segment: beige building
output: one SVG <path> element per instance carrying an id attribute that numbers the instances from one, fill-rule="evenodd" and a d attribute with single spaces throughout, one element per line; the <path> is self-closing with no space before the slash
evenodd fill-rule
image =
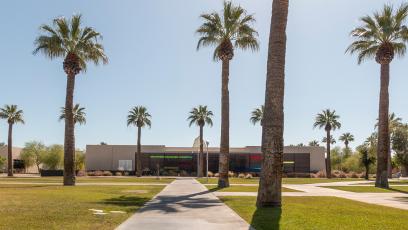
<path id="1" fill-rule="evenodd" d="M 145 174 L 150 174 L 154 175 L 158 169 L 163 170 L 169 170 L 175 172 L 186 172 L 192 174 L 197 170 L 197 155 L 198 149 L 189 147 L 167 147 L 163 145 L 144 145 L 142 148 L 142 167 Z M 135 165 L 135 159 L 136 145 L 87 145 L 86 150 L 86 171 L 105 171 L 134 171 Z M 307 173 L 320 171 L 325 169 L 325 151 L 323 147 L 291 147 L 284 147 L 284 171 L 287 173 Z M 230 170 L 236 172 L 260 172 L 262 156 L 260 146 L 247 146 L 242 148 L 230 148 Z M 208 165 L 209 171 L 218 172 L 218 165 L 219 147 L 211 147 L 207 149 L 209 154 L 208 161 Z M 203 152 L 207 153 L 206 147 Z"/>
<path id="2" fill-rule="evenodd" d="M 13 163 L 14 171 L 18 173 L 38 173 L 38 171 L 37 167 L 30 167 L 26 169 L 24 167 L 24 162 L 21 160 L 20 155 L 22 151 L 22 148 L 17 147 L 13 147 L 12 149 Z M 6 146 L 1 146 L 0 149 L 0 157 L 2 157 L 6 159 L 6 160 L 5 164 L 3 168 L 0 168 L 0 171 L 6 172 L 7 170 L 8 147 Z"/>

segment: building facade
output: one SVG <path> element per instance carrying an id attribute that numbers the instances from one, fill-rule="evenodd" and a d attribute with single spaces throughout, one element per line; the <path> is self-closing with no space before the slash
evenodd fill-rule
<path id="1" fill-rule="evenodd" d="M 38 173 L 38 169 L 34 166 L 25 168 L 24 161 L 23 161 L 20 156 L 22 151 L 22 148 L 17 147 L 13 147 L 12 149 L 13 163 L 13 168 L 15 173 Z M 4 158 L 7 160 L 6 161 L 2 168 L 0 168 L 0 172 L 7 172 L 7 167 L 8 149 L 7 145 L 3 146 L 0 146 L 0 157 Z"/>
<path id="2" fill-rule="evenodd" d="M 167 147 L 163 145 L 144 145 L 142 148 L 142 167 L 144 175 L 156 175 L 158 171 L 162 174 L 168 174 L 177 175 L 182 174 L 195 175 L 197 168 L 197 157 L 198 149 L 189 147 Z M 86 150 L 86 171 L 127 171 L 132 172 L 135 168 L 135 159 L 136 145 L 87 145 Z M 284 147 L 284 173 L 308 173 L 320 171 L 325 169 L 325 151 L 323 147 L 291 147 Z M 230 148 L 230 170 L 237 173 L 244 172 L 251 172 L 255 173 L 260 172 L 262 159 L 261 148 L 258 146 L 248 146 L 241 148 Z M 219 148 L 211 147 L 209 148 L 204 148 L 204 155 L 208 154 L 208 169 L 212 172 L 218 172 L 218 168 Z"/>

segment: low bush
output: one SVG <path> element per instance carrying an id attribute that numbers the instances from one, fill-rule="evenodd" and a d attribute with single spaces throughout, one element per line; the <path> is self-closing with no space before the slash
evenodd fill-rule
<path id="1" fill-rule="evenodd" d="M 316 178 L 326 178 L 326 173 L 324 171 L 320 171 L 315 174 Z"/>
<path id="2" fill-rule="evenodd" d="M 239 173 L 238 178 L 245 178 L 245 174 L 243 173 Z"/>
<path id="3" fill-rule="evenodd" d="M 115 176 L 122 176 L 122 172 L 117 172 L 116 171 Z"/>
<path id="4" fill-rule="evenodd" d="M 230 171 L 228 173 L 228 177 L 236 177 L 236 174 L 234 172 Z"/>
<path id="5" fill-rule="evenodd" d="M 214 175 L 215 177 L 219 177 L 219 173 L 215 173 Z"/>
<path id="6" fill-rule="evenodd" d="M 208 177 L 214 177 L 214 173 L 210 171 L 208 171 Z"/>
<path id="7" fill-rule="evenodd" d="M 86 172 L 82 170 L 81 170 L 79 171 L 78 171 L 76 175 L 79 177 L 86 176 Z"/>
<path id="8" fill-rule="evenodd" d="M 112 176 L 113 175 L 111 171 L 105 171 L 101 174 L 104 176 Z"/>
<path id="9" fill-rule="evenodd" d="M 253 177 L 251 173 L 247 173 L 249 174 L 245 175 L 245 179 L 252 179 Z"/>

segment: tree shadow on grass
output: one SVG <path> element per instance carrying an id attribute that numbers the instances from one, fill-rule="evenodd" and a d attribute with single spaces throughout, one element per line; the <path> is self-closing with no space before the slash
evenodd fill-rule
<path id="1" fill-rule="evenodd" d="M 262 208 L 257 208 L 252 217 L 251 223 L 251 226 L 257 230 L 279 230 L 280 228 L 280 222 L 282 211 L 281 207 L 264 207 Z"/>
<path id="2" fill-rule="evenodd" d="M 390 188 L 392 187 L 388 188 L 387 190 L 400 193 L 408 194 L 408 192 L 406 191 L 401 190 L 394 188 Z"/>
<path id="3" fill-rule="evenodd" d="M 25 189 L 42 188 L 54 188 L 63 187 L 59 185 L 46 185 L 42 184 L 38 185 L 30 184 L 0 184 L 0 189 Z"/>
<path id="4" fill-rule="evenodd" d="M 114 205 L 124 207 L 131 208 L 132 211 L 135 211 L 145 204 L 147 202 L 151 199 L 144 197 L 128 196 L 122 195 L 122 196 L 106 199 L 100 202 L 98 202 L 99 204 L 110 205 Z"/>

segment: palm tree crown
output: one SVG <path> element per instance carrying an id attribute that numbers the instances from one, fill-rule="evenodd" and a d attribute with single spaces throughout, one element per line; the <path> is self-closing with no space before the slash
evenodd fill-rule
<path id="1" fill-rule="evenodd" d="M 52 25 L 41 25 L 40 30 L 43 34 L 37 37 L 35 41 L 35 49 L 32 54 L 42 53 L 51 59 L 61 57 L 67 59 L 64 63 L 64 69 L 67 74 L 77 74 L 82 70 L 86 70 L 86 62 L 91 61 L 97 65 L 101 62 L 107 65 L 108 59 L 106 55 L 105 55 L 103 46 L 97 41 L 102 39 L 102 35 L 90 27 L 81 28 L 81 14 L 73 15 L 72 20 L 67 20 L 66 18 L 62 17 L 54 19 Z"/>
<path id="2" fill-rule="evenodd" d="M 77 104 L 73 107 L 74 124 L 78 123 L 81 125 L 86 124 L 86 117 L 85 108 L 79 106 L 81 105 Z M 65 108 L 63 107 L 61 107 L 61 114 L 59 118 L 60 122 L 62 120 L 65 120 Z"/>
<path id="3" fill-rule="evenodd" d="M 190 111 L 190 115 L 188 118 L 189 122 L 190 120 L 189 126 L 191 126 L 194 124 L 196 124 L 198 126 L 203 126 L 206 124 L 208 124 L 210 126 L 214 125 L 213 124 L 212 118 L 213 114 L 213 112 L 207 109 L 207 106 L 205 106 L 199 105 L 198 107 L 194 108 Z"/>
<path id="4" fill-rule="evenodd" d="M 351 54 L 358 53 L 358 63 L 360 64 L 367 59 L 375 58 L 377 62 L 381 64 L 386 63 L 390 63 L 396 54 L 399 56 L 403 56 L 406 51 L 406 42 L 408 42 L 408 29 L 406 25 L 404 25 L 408 15 L 408 4 L 402 4 L 396 11 L 392 6 L 386 5 L 381 12 L 376 12 L 373 17 L 369 16 L 362 17 L 361 20 L 364 25 L 358 27 L 351 32 L 351 36 L 356 40 L 348 47 L 347 51 Z"/>
<path id="5" fill-rule="evenodd" d="M 339 137 L 340 142 L 341 141 L 344 142 L 347 147 L 349 143 L 353 141 L 354 141 L 354 135 L 353 135 L 350 133 L 345 133 L 343 134 Z"/>
<path id="6" fill-rule="evenodd" d="M 313 140 L 309 142 L 308 145 L 311 146 L 319 146 L 319 141 L 315 140 Z"/>
<path id="7" fill-rule="evenodd" d="M 336 142 L 335 138 L 331 135 L 330 136 L 330 144 L 335 144 Z M 327 137 L 323 137 L 322 140 L 323 143 L 327 143 Z"/>
<path id="8" fill-rule="evenodd" d="M 133 125 L 137 126 L 138 127 L 144 127 L 146 126 L 150 128 L 151 126 L 151 115 L 147 112 L 147 108 L 143 106 L 136 106 L 130 110 L 128 115 L 127 124 L 128 126 Z"/>
<path id="9" fill-rule="evenodd" d="M 402 125 L 402 118 L 398 117 L 397 117 L 395 113 L 391 113 L 390 115 L 389 113 L 388 121 L 389 129 L 390 133 L 392 133 L 396 130 L 395 129 Z M 379 120 L 377 117 L 377 123 L 375 125 L 375 129 L 377 129 L 379 125 Z"/>
<path id="10" fill-rule="evenodd" d="M 234 55 L 234 48 L 246 49 L 250 49 L 254 51 L 258 50 L 259 46 L 257 38 L 258 34 L 252 25 L 255 21 L 253 15 L 247 15 L 245 10 L 239 6 L 234 6 L 230 1 L 224 1 L 224 9 L 221 15 L 217 12 L 215 12 L 208 14 L 202 14 L 200 17 L 205 20 L 196 32 L 200 35 L 200 38 L 197 45 L 197 50 L 203 46 L 215 46 L 216 48 L 213 56 L 214 60 L 231 60 Z"/>
<path id="11" fill-rule="evenodd" d="M 4 108 L 0 108 L 0 118 L 5 119 L 6 119 L 9 124 L 13 124 L 20 123 L 24 124 L 25 123 L 23 117 L 23 111 L 18 109 L 17 105 L 5 105 Z"/>
<path id="12" fill-rule="evenodd" d="M 319 113 L 316 118 L 315 120 L 314 127 L 323 128 L 327 131 L 339 129 L 341 126 L 340 122 L 338 121 L 339 117 L 336 113 L 335 110 L 332 111 L 328 109 L 324 110 L 323 109 L 322 113 Z"/>
<path id="13" fill-rule="evenodd" d="M 252 111 L 250 120 L 253 125 L 255 125 L 259 122 L 262 126 L 262 122 L 264 111 L 264 105 L 260 106 L 262 107 L 257 108 Z"/>

